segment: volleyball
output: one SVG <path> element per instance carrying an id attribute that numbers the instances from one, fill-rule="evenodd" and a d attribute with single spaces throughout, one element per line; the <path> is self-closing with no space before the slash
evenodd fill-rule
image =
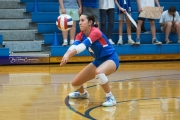
<path id="1" fill-rule="evenodd" d="M 66 14 L 60 14 L 62 15 L 58 16 L 56 23 L 57 26 L 59 30 L 66 31 L 70 30 L 73 25 L 73 21 L 72 17 Z"/>

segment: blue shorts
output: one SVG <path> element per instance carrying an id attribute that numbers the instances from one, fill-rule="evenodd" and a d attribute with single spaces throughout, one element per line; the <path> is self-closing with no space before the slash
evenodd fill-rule
<path id="1" fill-rule="evenodd" d="M 101 59 L 96 59 L 91 63 L 97 67 L 99 66 L 104 62 L 108 60 L 110 60 L 114 61 L 114 62 L 116 65 L 116 71 L 118 69 L 120 62 L 119 58 L 116 52 L 113 53 L 113 54 L 106 57 L 104 57 Z"/>

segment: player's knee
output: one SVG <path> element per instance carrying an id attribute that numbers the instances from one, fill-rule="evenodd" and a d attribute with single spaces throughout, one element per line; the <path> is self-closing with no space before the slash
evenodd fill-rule
<path id="1" fill-rule="evenodd" d="M 108 78 L 107 77 L 104 73 L 99 73 L 101 74 L 97 74 L 96 77 L 97 82 L 102 85 L 108 82 Z"/>
<path id="2" fill-rule="evenodd" d="M 71 82 L 71 87 L 72 87 L 76 90 L 77 90 L 83 86 L 81 85 L 75 85 L 75 83 Z"/>

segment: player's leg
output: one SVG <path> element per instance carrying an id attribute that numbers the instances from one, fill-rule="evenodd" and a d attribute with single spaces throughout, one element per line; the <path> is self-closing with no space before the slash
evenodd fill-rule
<path id="1" fill-rule="evenodd" d="M 95 72 L 96 76 L 96 78 L 99 84 L 101 84 L 101 85 L 104 90 L 106 94 L 106 101 L 101 105 L 106 106 L 112 106 L 116 104 L 116 101 L 112 93 L 111 92 L 110 87 L 109 85 L 107 76 L 111 74 L 116 71 L 119 65 L 119 61 L 118 56 L 117 54 L 114 54 L 111 56 L 98 67 Z"/>
<path id="2" fill-rule="evenodd" d="M 83 84 L 84 83 L 94 78 L 95 78 L 95 74 L 96 66 L 95 66 L 91 63 L 88 65 L 78 73 L 72 81 L 71 84 L 74 89 L 74 90 L 78 90 L 78 92 L 75 92 L 69 93 L 69 97 L 72 98 L 88 98 L 89 95 L 88 94 L 84 89 Z"/>

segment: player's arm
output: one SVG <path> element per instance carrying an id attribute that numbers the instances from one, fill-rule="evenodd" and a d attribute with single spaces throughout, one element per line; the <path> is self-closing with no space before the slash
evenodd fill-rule
<path id="1" fill-rule="evenodd" d="M 138 11 L 141 12 L 142 12 L 142 8 L 140 4 L 140 0 L 136 0 L 138 8 Z"/>
<path id="2" fill-rule="evenodd" d="M 59 0 L 60 8 L 61 8 L 61 12 L 62 14 L 66 14 L 66 12 L 64 6 L 63 0 Z"/>
<path id="3" fill-rule="evenodd" d="M 164 18 L 164 14 L 162 12 L 162 14 L 159 21 L 160 26 L 164 26 L 166 24 Z"/>
<path id="4" fill-rule="evenodd" d="M 120 10 L 125 13 L 126 11 L 126 9 L 122 8 L 119 4 L 117 0 L 114 0 L 119 10 Z"/>

